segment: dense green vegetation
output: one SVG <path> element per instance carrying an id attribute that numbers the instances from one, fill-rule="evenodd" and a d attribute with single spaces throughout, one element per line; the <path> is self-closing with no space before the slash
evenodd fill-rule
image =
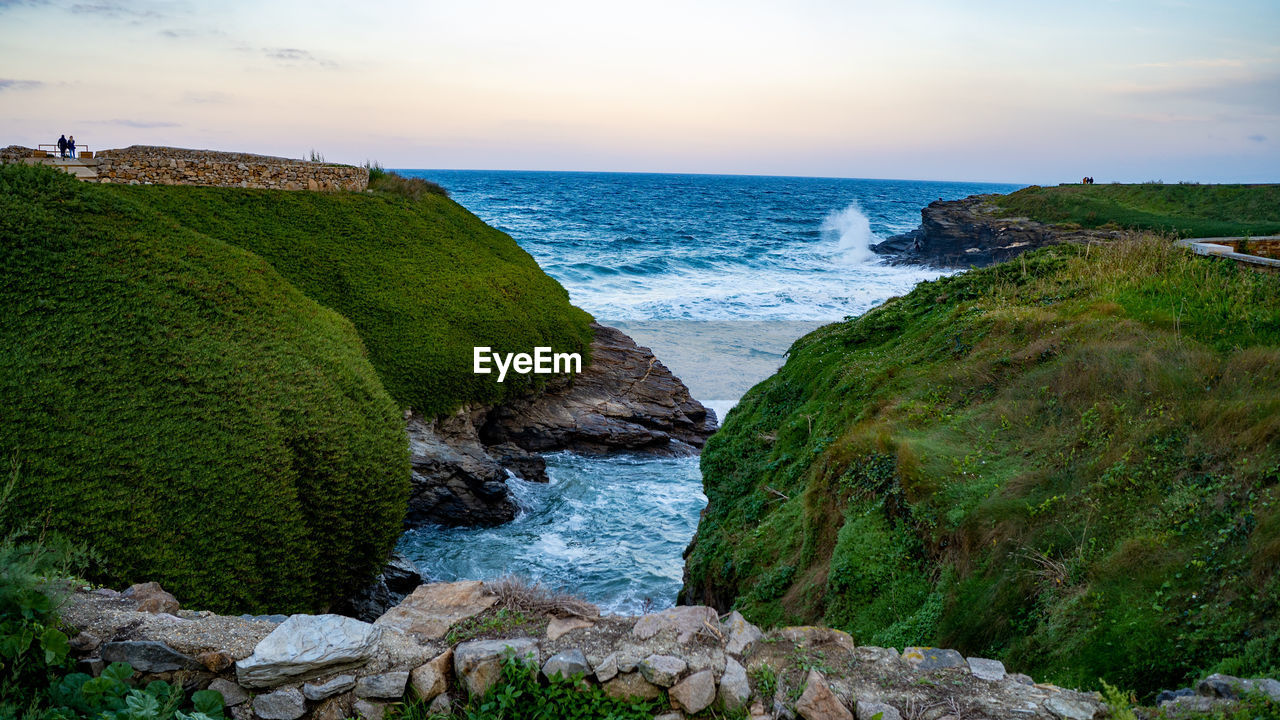
<path id="1" fill-rule="evenodd" d="M 387 390 L 400 404 L 428 415 L 444 414 L 466 403 L 494 403 L 525 392 L 546 376 L 510 374 L 501 385 L 492 376 L 472 373 L 473 346 L 492 346 L 496 352 L 531 352 L 535 346 L 549 346 L 560 352 L 586 352 L 591 339 L 590 316 L 569 304 L 567 292 L 505 234 L 489 226 L 427 183 L 383 172 L 374 180 L 372 194 L 293 192 L 171 186 L 105 186 L 106 190 L 159 215 L 155 220 L 253 251 L 313 300 L 344 315 L 355 325 Z"/>
<path id="2" fill-rule="evenodd" d="M 736 606 L 757 623 L 822 622 L 849 631 L 860 643 L 893 646 L 930 644 L 1003 659 L 1040 679 L 1094 688 L 1100 679 L 1144 693 L 1181 685 L 1211 669 L 1237 675 L 1280 673 L 1280 277 L 1189 254 L 1158 238 L 1098 247 L 1055 246 L 1004 264 L 930 282 L 857 318 L 823 327 L 796 342 L 783 369 L 748 393 L 708 443 L 701 460 L 709 503 L 689 558 L 686 600 Z"/>
<path id="3" fill-rule="evenodd" d="M 1147 183 L 1137 184 L 1033 186 L 993 200 L 1009 216 L 1024 216 L 1041 222 L 1074 224 L 1085 228 L 1114 227 L 1148 230 L 1175 234 L 1182 237 L 1256 236 L 1280 233 L 1280 185 L 1216 185 Z"/>
<path id="4" fill-rule="evenodd" d="M 316 610 L 372 575 L 400 533 L 408 490 L 407 448 L 400 409 L 384 389 L 351 322 L 301 293 L 258 255 L 211 238 L 157 212 L 149 198 L 174 196 L 85 184 L 47 168 L 0 166 L 0 301 L 6 318 L 0 329 L 0 453 L 16 456 L 24 469 L 6 513 L 39 520 L 91 544 L 104 559 L 94 578 L 117 585 L 140 580 L 158 580 L 188 605 L 226 612 Z M 250 194 L 204 190 L 231 205 Z M 307 224 L 306 217 L 273 213 L 274 222 Z M 327 194 L 293 193 L 311 198 L 318 213 Z"/>

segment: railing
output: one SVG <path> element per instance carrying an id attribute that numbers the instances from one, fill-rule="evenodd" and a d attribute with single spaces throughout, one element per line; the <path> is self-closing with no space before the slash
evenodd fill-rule
<path id="1" fill-rule="evenodd" d="M 35 157 L 52 157 L 56 158 L 62 156 L 56 144 L 38 144 L 36 150 Z M 73 157 L 88 159 L 93 158 L 93 154 L 87 145 L 77 143 L 75 147 L 75 153 Z"/>

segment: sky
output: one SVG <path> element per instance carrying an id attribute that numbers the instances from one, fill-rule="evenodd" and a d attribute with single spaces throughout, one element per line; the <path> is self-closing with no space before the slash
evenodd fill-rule
<path id="1" fill-rule="evenodd" d="M 1070 3 L 1017 0 L 750 0 L 611 2 L 599 0 L 353 2 L 301 1 L 0 0 L 0 145 L 52 143 L 64 132 L 93 149 L 152 144 L 304 157 L 313 149 L 331 161 L 417 168 L 678 172 L 981 181 L 1051 184 L 1092 176 L 1098 182 L 1280 182 L 1280 1 L 1080 0 Z"/>

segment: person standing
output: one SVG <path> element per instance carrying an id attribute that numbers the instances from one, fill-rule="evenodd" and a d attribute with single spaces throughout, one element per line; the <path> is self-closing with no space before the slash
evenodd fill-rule
<path id="1" fill-rule="evenodd" d="M 69 155 L 71 159 L 75 159 L 76 155 L 75 154 L 76 151 L 74 135 L 70 135 L 67 141 L 67 144 Z"/>
<path id="2" fill-rule="evenodd" d="M 57 142 L 57 146 L 59 151 L 59 156 L 62 160 L 66 158 L 67 148 L 67 140 L 65 135 L 62 135 Z"/>

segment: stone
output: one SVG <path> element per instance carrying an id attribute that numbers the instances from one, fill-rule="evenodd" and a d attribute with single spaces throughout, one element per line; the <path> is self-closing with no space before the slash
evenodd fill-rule
<path id="1" fill-rule="evenodd" d="M 1274 702 L 1280 703 L 1280 681 L 1270 678 L 1260 678 L 1256 679 L 1245 679 L 1244 685 L 1247 692 L 1255 692 L 1264 695 Z"/>
<path id="2" fill-rule="evenodd" d="M 381 634 L 380 628 L 365 622 L 337 615 L 294 615 L 279 625 L 256 646 L 252 655 L 236 663 L 237 680 L 242 686 L 254 688 L 269 688 L 293 681 L 305 680 L 362 666 L 371 658 Z"/>
<path id="3" fill-rule="evenodd" d="M 1002 662 L 996 660 L 981 658 L 967 658 L 968 667 L 973 676 L 991 682 L 998 682 L 1004 679 L 1006 675 L 1006 670 Z"/>
<path id="4" fill-rule="evenodd" d="M 655 613 L 644 615 L 637 620 L 632 630 L 633 635 L 642 641 L 651 639 L 663 631 L 674 631 L 678 642 L 685 644 L 689 643 L 700 633 L 709 633 L 719 631 L 719 616 L 713 608 L 702 606 L 678 606 Z"/>
<path id="5" fill-rule="evenodd" d="M 1088 703 L 1083 700 L 1059 695 L 1054 695 L 1044 702 L 1044 707 L 1057 717 L 1066 720 L 1092 720 L 1099 709 L 1098 705 Z"/>
<path id="6" fill-rule="evenodd" d="M 121 594 L 124 598 L 132 600 L 137 604 L 137 610 L 141 612 L 175 614 L 181 609 L 176 597 L 166 591 L 156 581 L 132 585 Z"/>
<path id="7" fill-rule="evenodd" d="M 410 671 L 393 671 L 379 674 L 360 677 L 357 681 L 355 687 L 355 693 L 358 698 L 365 698 L 399 699 L 403 696 L 409 679 Z"/>
<path id="8" fill-rule="evenodd" d="M 234 663 L 234 659 L 226 652 L 215 650 L 212 650 L 201 653 L 196 656 L 196 660 L 206 669 L 216 674 L 229 667 Z"/>
<path id="9" fill-rule="evenodd" d="M 453 658 L 453 650 L 449 649 L 437 657 L 417 668 L 410 675 L 410 684 L 419 698 L 424 702 L 432 700 L 447 690 Z"/>
<path id="10" fill-rule="evenodd" d="M 577 648 L 571 648 L 555 654 L 542 665 L 542 674 L 549 679 L 557 674 L 566 679 L 576 676 L 585 676 L 591 674 L 592 670 L 583 652 Z"/>
<path id="11" fill-rule="evenodd" d="M 720 679 L 718 695 L 722 706 L 729 712 L 736 712 L 744 709 L 751 693 L 749 681 L 745 668 L 733 658 L 727 658 L 725 669 Z"/>
<path id="12" fill-rule="evenodd" d="M 351 697 L 345 694 L 323 700 L 312 712 L 311 720 L 347 720 L 352 714 Z"/>
<path id="13" fill-rule="evenodd" d="M 684 720 L 684 715 L 678 711 L 676 712 L 669 712 L 654 716 L 653 720 Z"/>
<path id="14" fill-rule="evenodd" d="M 1280 702 L 1280 681 L 1268 678 L 1246 679 L 1215 673 L 1201 680 L 1196 686 L 1196 693 L 1202 696 L 1224 698 L 1234 700 L 1240 699 L 1249 694 L 1261 694 L 1276 702 Z"/>
<path id="15" fill-rule="evenodd" d="M 77 634 L 69 640 L 71 650 L 78 655 L 87 655 L 96 651 L 102 645 L 102 640 L 95 634 L 85 631 Z"/>
<path id="16" fill-rule="evenodd" d="M 727 637 L 725 651 L 731 654 L 740 655 L 747 653 L 754 645 L 758 641 L 764 636 L 760 628 L 749 622 L 738 611 L 732 611 L 721 624 L 722 631 Z"/>
<path id="17" fill-rule="evenodd" d="M 296 720 L 304 715 L 306 711 L 305 699 L 300 691 L 295 688 L 287 687 L 254 697 L 252 705 L 255 714 L 264 720 Z"/>
<path id="18" fill-rule="evenodd" d="M 597 681 L 603 683 L 611 679 L 617 675 L 619 671 L 618 660 L 618 654 L 615 652 L 604 657 L 599 663 L 594 666 L 594 673 Z"/>
<path id="19" fill-rule="evenodd" d="M 100 676 L 107 663 L 100 658 L 94 657 L 78 660 L 76 663 L 76 671 L 95 677 Z"/>
<path id="20" fill-rule="evenodd" d="M 679 677 L 687 668 L 687 662 L 677 657 L 666 655 L 653 654 L 641 661 L 638 666 L 639 671 L 646 680 L 661 687 L 670 688 L 675 684 Z"/>
<path id="21" fill-rule="evenodd" d="M 806 720 L 854 720 L 854 715 L 839 700 L 828 686 L 822 674 L 816 670 L 810 670 L 806 679 L 805 689 L 800 698 L 795 705 L 796 712 Z"/>
<path id="22" fill-rule="evenodd" d="M 229 680 L 222 678 L 215 678 L 209 685 L 207 689 L 218 692 L 222 696 L 224 706 L 231 707 L 239 705 L 245 702 L 250 698 L 249 693 L 239 686 Z"/>
<path id="23" fill-rule="evenodd" d="M 859 700 L 856 704 L 856 714 L 857 720 L 903 720 L 900 712 L 894 707 L 884 703 Z"/>
<path id="24" fill-rule="evenodd" d="M 358 591 L 341 601 L 331 611 L 368 622 L 373 622 L 399 603 L 426 580 L 413 562 L 399 553 L 394 553 L 383 568 L 380 574 Z"/>
<path id="25" fill-rule="evenodd" d="M 452 716 L 452 699 L 448 693 L 442 693 L 433 699 L 428 707 L 428 711 L 433 714 Z"/>
<path id="26" fill-rule="evenodd" d="M 334 677 L 322 684 L 308 683 L 303 685 L 301 691 L 306 699 L 312 701 L 320 701 L 335 695 L 349 691 L 356 687 L 356 679 L 353 675 L 343 674 Z"/>
<path id="27" fill-rule="evenodd" d="M 509 654 L 527 660 L 536 666 L 541 662 L 537 641 L 532 638 L 515 638 L 509 639 L 474 641 L 461 643 L 455 647 L 453 660 L 455 674 L 472 699 L 482 697 L 500 679 L 502 662 Z"/>
<path id="28" fill-rule="evenodd" d="M 967 668 L 968 664 L 960 653 L 954 650 L 929 647 L 906 647 L 902 654 L 902 659 L 912 666 L 918 671 L 925 672 L 946 668 Z"/>
<path id="29" fill-rule="evenodd" d="M 716 697 L 716 683 L 712 671 L 705 670 L 691 675 L 673 686 L 668 694 L 687 714 L 696 714 L 709 707 Z"/>
<path id="30" fill-rule="evenodd" d="M 811 647 L 826 644 L 834 644 L 850 652 L 856 652 L 857 646 L 852 637 L 846 632 L 830 628 L 812 626 L 785 627 L 779 633 L 783 638 L 793 643 L 806 647 Z"/>
<path id="31" fill-rule="evenodd" d="M 109 642 L 102 645 L 101 652 L 102 659 L 108 663 L 123 662 L 130 664 L 137 672 L 154 673 L 181 670 L 195 670 L 201 667 L 196 659 L 176 651 L 159 641 L 125 641 L 121 642 Z"/>
<path id="32" fill-rule="evenodd" d="M 383 720 L 385 712 L 386 705 L 382 703 L 372 702 L 362 699 L 358 699 L 353 702 L 352 708 L 357 717 L 363 720 Z"/>
<path id="33" fill-rule="evenodd" d="M 638 699 L 645 700 L 651 700 L 660 697 L 663 689 L 647 681 L 640 672 L 630 672 L 619 674 L 610 680 L 604 683 L 603 688 L 606 694 L 615 699 L 626 700 Z"/>
<path id="34" fill-rule="evenodd" d="M 436 583 L 419 586 L 399 604 L 377 619 L 375 625 L 381 627 L 391 627 L 422 639 L 435 640 L 443 638 L 450 628 L 456 623 L 479 614 L 497 602 L 497 596 L 485 594 L 481 581 L 461 581 L 448 583 Z"/>
<path id="35" fill-rule="evenodd" d="M 1035 684 L 1033 679 L 1028 675 L 1021 673 L 1012 673 L 1007 676 L 1008 681 L 1019 684 L 1028 686 L 1032 686 Z"/>
<path id="36" fill-rule="evenodd" d="M 1182 697 L 1189 697 L 1195 695 L 1195 691 L 1189 687 L 1176 690 L 1164 690 L 1157 694 L 1155 698 L 1155 702 L 1156 706 L 1160 706 L 1177 698 Z"/>
<path id="37" fill-rule="evenodd" d="M 594 627 L 595 623 L 588 619 L 576 617 L 570 617 L 568 618 L 554 618 L 549 621 L 546 634 L 548 640 L 554 641 L 571 631 L 579 629 L 585 629 Z"/>

